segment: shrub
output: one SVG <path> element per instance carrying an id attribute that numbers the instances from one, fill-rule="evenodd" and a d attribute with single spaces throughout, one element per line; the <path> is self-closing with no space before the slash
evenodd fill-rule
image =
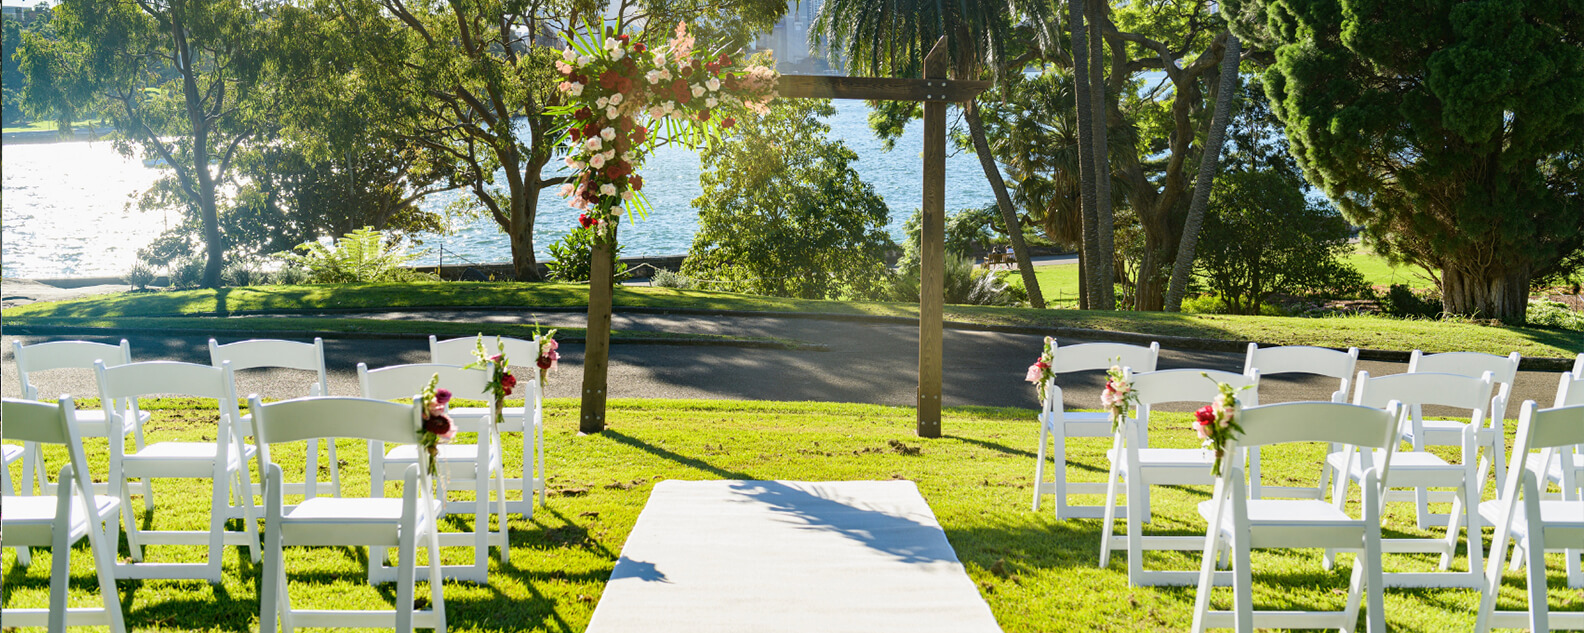
<path id="1" fill-rule="evenodd" d="M 1181 308 L 1182 313 L 1209 314 L 1231 314 L 1231 307 L 1225 299 L 1213 293 L 1207 293 L 1185 299 Z M 1290 312 L 1278 306 L 1265 302 L 1260 302 L 1258 306 L 1244 314 L 1256 314 L 1264 316 L 1291 316 Z"/>
<path id="2" fill-rule="evenodd" d="M 308 283 L 362 283 L 411 281 L 438 278 L 433 275 L 427 275 L 402 267 L 419 255 L 407 253 L 399 243 L 388 244 L 384 234 L 368 226 L 340 237 L 331 247 L 317 241 L 304 243 L 295 248 L 303 253 L 290 252 L 277 254 L 281 258 L 306 270 Z"/>
<path id="3" fill-rule="evenodd" d="M 694 289 L 698 286 L 693 279 L 672 271 L 671 270 L 658 270 L 651 276 L 650 281 L 652 286 L 685 290 Z"/>
<path id="4" fill-rule="evenodd" d="M 593 230 L 585 228 L 578 228 L 571 231 L 560 240 L 549 245 L 551 260 L 546 262 L 550 279 L 579 283 L 588 282 L 591 276 L 591 264 Z M 612 283 L 617 283 L 630 276 L 626 265 L 618 260 L 623 247 L 619 241 L 612 251 Z"/>
<path id="5" fill-rule="evenodd" d="M 1391 316 L 1402 317 L 1435 318 L 1441 315 L 1443 306 L 1438 294 L 1432 289 L 1421 294 L 1404 284 L 1391 285 L 1386 294 L 1379 299 L 1383 313 Z"/>
<path id="6" fill-rule="evenodd" d="M 155 278 L 154 271 L 142 262 L 136 262 L 122 279 L 126 283 L 138 290 L 146 290 L 148 285 L 154 281 Z"/>
<path id="7" fill-rule="evenodd" d="M 1568 305 L 1560 302 L 1541 300 L 1529 301 L 1527 309 L 1527 322 L 1529 326 L 1545 327 L 1584 332 L 1584 313 L 1572 310 Z"/>
<path id="8" fill-rule="evenodd" d="M 225 267 L 222 272 L 222 284 L 226 286 L 241 287 L 260 285 L 264 282 L 266 276 L 256 268 L 256 263 L 248 260 L 234 260 Z"/>
<path id="9" fill-rule="evenodd" d="M 272 283 L 280 285 L 301 285 L 308 282 L 308 274 L 304 269 L 298 266 L 289 264 L 282 267 L 270 276 Z"/>
<path id="10" fill-rule="evenodd" d="M 189 256 L 175 260 L 170 266 L 169 271 L 170 284 L 172 288 L 178 289 L 195 288 L 201 285 L 206 262 L 202 257 L 194 256 Z"/>
<path id="11" fill-rule="evenodd" d="M 995 275 L 974 265 L 973 259 L 954 253 L 948 253 L 945 261 L 944 298 L 945 304 L 972 305 L 1013 305 L 1019 301 L 1016 291 L 1012 290 Z M 915 268 L 900 271 L 893 281 L 890 298 L 896 301 L 916 303 L 920 300 L 919 279 L 919 270 Z"/>

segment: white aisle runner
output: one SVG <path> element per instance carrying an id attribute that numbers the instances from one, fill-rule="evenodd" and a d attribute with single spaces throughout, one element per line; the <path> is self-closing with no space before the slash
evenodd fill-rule
<path id="1" fill-rule="evenodd" d="M 665 632 L 938 632 L 965 633 L 1000 631 L 990 610 L 958 560 L 934 516 L 913 483 L 906 481 L 802 482 L 780 481 L 665 481 L 656 485 L 624 548 L 587 630 L 594 633 Z"/>

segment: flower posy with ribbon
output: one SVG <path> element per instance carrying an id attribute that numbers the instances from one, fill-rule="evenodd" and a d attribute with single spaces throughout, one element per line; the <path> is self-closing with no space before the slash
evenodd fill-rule
<path id="1" fill-rule="evenodd" d="M 422 429 L 419 442 L 427 455 L 429 472 L 435 474 L 439 444 L 448 443 L 453 439 L 457 431 L 455 425 L 448 414 L 448 404 L 452 397 L 450 390 L 438 388 L 439 376 L 436 372 L 421 393 L 421 406 Z"/>
<path id="2" fill-rule="evenodd" d="M 479 334 L 474 352 L 475 361 L 464 367 L 471 369 L 484 368 L 492 372 L 486 386 L 494 395 L 493 416 L 496 424 L 503 423 L 504 399 L 511 395 L 518 381 L 510 372 L 504 344 L 498 336 L 496 337 L 497 353 L 491 354 L 487 351 L 481 334 Z"/>
<path id="3" fill-rule="evenodd" d="M 1243 433 L 1238 421 L 1241 404 L 1236 397 L 1236 392 L 1250 387 L 1235 388 L 1224 382 L 1216 381 L 1207 374 L 1203 374 L 1206 378 L 1215 382 L 1219 392 L 1213 401 L 1195 412 L 1192 427 L 1203 441 L 1203 447 L 1215 451 L 1215 461 L 1212 468 L 1212 474 L 1219 474 L 1227 445 Z"/>
<path id="4" fill-rule="evenodd" d="M 1101 396 L 1102 405 L 1107 409 L 1114 434 L 1138 400 L 1138 394 L 1134 390 L 1126 372 L 1120 365 L 1120 357 L 1113 359 L 1113 364 L 1107 371 L 1107 381 Z"/>
<path id="5" fill-rule="evenodd" d="M 1034 364 L 1028 368 L 1025 380 L 1036 385 L 1038 396 L 1042 403 L 1047 399 L 1046 386 L 1053 377 L 1052 365 L 1054 358 L 1053 348 L 1055 341 L 1052 337 L 1045 337 L 1042 352 Z"/>
<path id="6" fill-rule="evenodd" d="M 542 388 L 546 381 L 548 372 L 556 368 L 560 357 L 558 352 L 559 344 L 554 338 L 558 330 L 552 329 L 544 334 L 536 334 L 539 354 L 535 361 L 539 371 L 539 383 Z"/>
<path id="7" fill-rule="evenodd" d="M 776 94 L 777 73 L 767 66 L 752 64 L 724 52 L 707 53 L 695 49 L 695 39 L 680 22 L 670 42 L 654 50 L 626 35 L 591 24 L 568 38 L 568 47 L 555 66 L 564 79 L 557 85 L 567 102 L 546 112 L 568 122 L 564 138 L 567 145 L 566 164 L 574 174 L 559 192 L 573 208 L 583 211 L 578 220 L 584 228 L 593 228 L 596 242 L 610 242 L 624 209 L 646 216 L 647 205 L 642 195 L 643 179 L 635 173 L 660 137 L 697 148 L 736 124 L 736 116 L 746 113 L 763 114 Z"/>

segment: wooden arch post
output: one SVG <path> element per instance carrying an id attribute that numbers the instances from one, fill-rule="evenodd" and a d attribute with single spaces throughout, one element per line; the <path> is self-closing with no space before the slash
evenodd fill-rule
<path id="1" fill-rule="evenodd" d="M 782 98 L 809 98 L 911 101 L 924 102 L 924 132 L 919 331 L 919 354 L 917 402 L 917 433 L 921 438 L 941 436 L 941 398 L 943 371 L 943 300 L 944 266 L 945 115 L 948 104 L 970 101 L 993 84 L 987 81 L 947 80 L 948 58 L 944 36 L 937 41 L 925 59 L 923 79 L 782 75 L 776 89 Z M 592 254 L 590 289 L 580 432 L 595 433 L 604 430 L 611 308 L 611 274 L 609 245 L 595 244 Z"/>

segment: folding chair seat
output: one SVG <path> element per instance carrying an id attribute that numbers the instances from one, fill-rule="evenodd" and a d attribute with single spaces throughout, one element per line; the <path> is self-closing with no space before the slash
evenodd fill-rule
<path id="1" fill-rule="evenodd" d="M 483 415 L 467 417 L 451 416 L 459 431 L 477 433 L 477 442 L 473 444 L 450 443 L 439 445 L 436 467 L 440 475 L 442 514 L 473 514 L 472 532 L 441 532 L 438 538 L 441 546 L 473 548 L 472 564 L 466 565 L 441 565 L 445 578 L 478 583 L 488 583 L 488 553 L 491 546 L 497 547 L 501 562 L 509 562 L 510 548 L 500 438 L 486 406 Z M 450 390 L 457 398 L 480 399 L 492 404 L 494 396 L 487 387 L 488 373 L 482 369 L 467 369 L 454 365 L 420 364 L 399 365 L 373 370 L 359 362 L 358 373 L 364 397 L 382 400 L 396 400 L 420 392 L 434 376 L 439 375 L 439 387 Z M 371 497 L 382 497 L 386 479 L 397 480 L 412 465 L 421 461 L 419 448 L 414 444 L 401 444 L 387 452 L 382 441 L 371 440 L 369 446 L 371 465 Z M 370 584 L 393 581 L 396 569 L 386 565 L 385 547 L 371 548 L 369 579 Z M 473 492 L 473 499 L 451 499 L 448 490 Z M 492 514 L 499 519 L 497 531 L 490 528 Z M 491 492 L 495 494 L 495 510 L 490 508 Z M 420 569 L 420 578 L 427 578 L 426 573 Z"/>
<path id="2" fill-rule="evenodd" d="M 1198 633 L 1210 628 L 1234 628 L 1240 632 L 1252 633 L 1256 627 L 1285 628 L 1324 628 L 1351 632 L 1355 627 L 1362 596 L 1367 604 L 1366 620 L 1369 631 L 1385 632 L 1381 552 L 1381 480 L 1393 465 L 1392 454 L 1397 441 L 1397 411 L 1327 402 L 1296 402 L 1244 408 L 1241 412 L 1242 435 L 1232 441 L 1216 480 L 1212 500 L 1198 504 L 1199 513 L 1208 521 L 1191 630 Z M 1330 442 L 1364 449 L 1365 471 L 1359 517 L 1318 499 L 1252 499 L 1242 471 L 1247 447 L 1298 442 Z M 1328 548 L 1360 552 L 1354 562 L 1344 610 L 1337 612 L 1256 611 L 1253 606 L 1251 550 L 1271 548 Z M 1212 585 L 1228 572 L 1216 572 L 1216 559 L 1229 549 L 1232 569 L 1234 609 L 1230 611 L 1212 611 L 1210 605 Z M 1372 461 L 1377 452 L 1382 458 L 1377 464 Z"/>
<path id="3" fill-rule="evenodd" d="M 96 360 L 102 360 L 109 366 L 131 363 L 130 344 L 123 338 L 117 345 L 84 341 L 56 341 L 27 345 L 13 340 L 13 348 L 21 397 L 30 400 L 40 400 L 38 382 L 49 378 L 38 373 L 74 370 L 91 374 Z M 117 402 L 114 406 L 76 412 L 82 437 L 107 437 L 110 426 L 106 416 L 129 416 L 116 424 L 125 432 L 132 436 L 135 446 L 141 448 L 144 444 L 143 428 L 149 418 L 149 413 L 138 409 L 134 403 Z M 23 463 L 23 478 L 34 481 L 44 494 L 53 494 L 55 490 L 39 463 L 41 457 L 37 448 L 24 444 Z M 136 490 L 150 507 L 155 505 L 152 490 L 139 481 Z M 95 491 L 109 493 L 108 483 L 95 483 Z"/>
<path id="4" fill-rule="evenodd" d="M 1362 370 L 1356 382 L 1355 404 L 1384 410 L 1392 402 L 1401 403 L 1404 418 L 1399 429 L 1413 423 L 1410 408 L 1427 404 L 1469 410 L 1471 420 L 1463 425 L 1460 459 L 1454 463 L 1428 451 L 1397 451 L 1389 477 L 1384 478 L 1384 502 L 1423 502 L 1429 488 L 1450 488 L 1451 512 L 1444 516 L 1445 535 L 1441 538 L 1404 538 L 1383 540 L 1385 552 L 1440 553 L 1438 572 L 1395 572 L 1385 574 L 1385 582 L 1391 587 L 1480 587 L 1480 520 L 1476 508 L 1483 487 L 1475 459 L 1493 388 L 1492 373 L 1486 372 L 1479 378 L 1437 373 L 1411 373 L 1372 377 Z M 1340 507 L 1345 503 L 1348 481 L 1361 481 L 1368 468 L 1357 452 L 1347 448 L 1327 456 L 1327 464 L 1338 473 L 1333 488 L 1333 503 Z M 1460 528 L 1465 526 L 1470 539 L 1468 571 L 1447 572 L 1456 551 Z"/>
<path id="5" fill-rule="evenodd" d="M 1498 489 L 1503 485 L 1505 474 L 1505 437 L 1502 429 L 1512 388 L 1521 361 L 1520 354 L 1514 352 L 1505 357 L 1482 353 L 1458 352 L 1426 355 L 1415 349 L 1410 358 L 1408 373 L 1444 373 L 1476 378 L 1488 371 L 1492 373 L 1496 391 L 1487 410 L 1488 424 L 1479 430 L 1477 438 L 1482 461 L 1478 475 L 1482 480 L 1494 470 Z M 1424 420 L 1420 406 L 1411 408 L 1412 424 L 1404 429 L 1404 440 L 1413 445 L 1415 451 L 1423 451 L 1428 446 L 1461 446 L 1463 427 L 1461 422 L 1444 420 Z M 1445 495 L 1434 495 L 1422 490 L 1417 495 L 1419 529 L 1441 522 L 1442 517 L 1430 514 L 1426 507 L 1428 502 L 1445 500 Z"/>
<path id="6" fill-rule="evenodd" d="M 317 337 L 310 343 L 272 339 L 252 339 L 222 345 L 212 338 L 208 341 L 211 361 L 217 367 L 229 361 L 234 376 L 246 370 L 261 369 L 282 369 L 313 372 L 314 378 L 301 395 L 312 396 L 329 395 L 329 391 L 322 339 Z M 327 445 L 329 482 L 318 482 L 319 460 L 319 440 L 309 440 L 307 446 L 304 482 L 286 482 L 284 493 L 311 497 L 321 495 L 340 496 L 339 462 L 334 444 Z M 240 429 L 251 436 L 252 416 L 251 412 L 241 415 Z"/>
<path id="7" fill-rule="evenodd" d="M 1584 612 L 1550 613 L 1547 601 L 1547 583 L 1543 552 L 1584 542 L 1584 500 L 1542 500 L 1534 473 L 1522 467 L 1517 457 L 1535 449 L 1550 449 L 1584 443 L 1584 404 L 1540 410 L 1534 401 L 1525 401 L 1522 406 L 1514 449 L 1513 472 L 1509 473 L 1500 498 L 1479 504 L 1479 514 L 1498 528 L 1491 543 L 1475 628 L 1476 633 L 1484 633 L 1492 627 L 1515 628 L 1528 627 L 1531 631 L 1584 630 Z M 1503 556 L 1510 539 L 1522 547 L 1529 561 L 1527 578 L 1529 607 L 1527 611 L 1495 611 L 1495 605 L 1501 582 Z M 1576 580 L 1577 566 L 1569 565 L 1569 581 Z"/>
<path id="8" fill-rule="evenodd" d="M 440 578 L 436 518 L 441 504 L 435 496 L 432 475 L 423 461 L 408 466 L 402 474 L 403 495 L 400 499 L 314 497 L 288 509 L 284 504 L 283 469 L 270 459 L 270 448 L 276 444 L 322 439 L 332 442 L 339 438 L 417 445 L 422 428 L 421 401 L 412 395 L 403 403 L 348 397 L 311 397 L 264 404 L 254 395 L 248 408 L 255 413 L 256 441 L 265 478 L 265 558 L 262 571 L 259 631 L 275 632 L 277 616 L 286 632 L 298 627 L 362 627 L 392 629 L 405 633 L 417 628 L 429 628 L 441 633 L 446 629 L 443 582 L 430 581 L 430 609 L 420 611 L 414 607 L 417 579 L 416 548 L 428 549 L 428 578 Z M 283 550 L 285 546 L 369 546 L 372 561 L 375 549 L 397 548 L 398 565 L 393 580 L 398 582 L 393 609 L 378 611 L 325 610 L 296 610 L 290 604 Z"/>
<path id="9" fill-rule="evenodd" d="M 495 340 L 504 346 L 507 359 L 512 367 L 525 369 L 528 379 L 519 381 L 516 392 L 524 398 L 524 407 L 503 407 L 503 420 L 498 430 L 503 433 L 522 433 L 521 469 L 505 480 L 505 489 L 521 491 L 521 499 L 506 501 L 507 511 L 532 519 L 534 508 L 533 498 L 537 495 L 540 505 L 545 504 L 547 494 L 543 426 L 543 393 L 537 377 L 539 373 L 534 361 L 540 352 L 538 338 L 531 341 L 505 337 L 485 340 L 486 349 L 493 353 L 497 350 Z M 478 339 L 463 337 L 441 341 L 431 335 L 429 339 L 432 364 L 467 365 L 475 361 L 473 354 Z M 489 414 L 487 409 L 468 407 L 451 408 L 452 416 L 474 417 Z"/>
<path id="10" fill-rule="evenodd" d="M 1150 520 L 1150 485 L 1214 485 L 1216 476 L 1211 472 L 1215 459 L 1213 452 L 1199 448 L 1186 449 L 1150 447 L 1147 430 L 1151 412 L 1157 405 L 1176 402 L 1209 403 L 1220 394 L 1217 382 L 1226 383 L 1237 389 L 1249 388 L 1240 392 L 1239 400 L 1251 406 L 1258 404 L 1257 386 L 1260 376 L 1191 369 L 1177 369 L 1131 374 L 1132 389 L 1139 396 L 1136 417 L 1126 419 L 1113 436 L 1113 447 L 1107 454 L 1110 466 L 1101 538 L 1100 567 L 1107 567 L 1112 548 L 1127 549 L 1129 584 L 1135 586 L 1193 585 L 1197 578 L 1196 572 L 1183 570 L 1145 570 L 1142 553 L 1146 550 L 1198 550 L 1204 540 L 1195 536 L 1144 535 L 1141 525 Z M 1113 535 L 1117 494 L 1126 492 L 1125 535 Z"/>
<path id="11" fill-rule="evenodd" d="M 1243 372 L 1250 375 L 1256 370 L 1260 376 L 1268 378 L 1274 375 L 1299 374 L 1329 377 L 1339 380 L 1339 389 L 1332 393 L 1331 402 L 1346 403 L 1350 394 L 1350 382 L 1355 373 L 1359 353 L 1357 347 L 1351 347 L 1345 352 L 1327 348 L 1307 346 L 1288 346 L 1259 348 L 1256 343 L 1249 343 Z M 1319 484 L 1313 488 L 1269 487 L 1276 496 L 1301 496 L 1324 499 L 1331 473 L 1322 460 Z M 1265 489 L 1259 469 L 1259 447 L 1250 447 L 1253 457 L 1249 461 L 1250 493 L 1254 499 L 1262 498 Z M 1335 452 L 1340 447 L 1331 447 L 1328 452 Z M 1270 405 L 1269 398 L 1261 400 Z"/>
<path id="12" fill-rule="evenodd" d="M 1112 431 L 1108 413 L 1089 411 L 1067 411 L 1063 400 L 1064 392 L 1054 379 L 1046 384 L 1046 395 L 1039 418 L 1040 430 L 1036 461 L 1032 509 L 1038 512 L 1043 495 L 1055 495 L 1055 514 L 1058 519 L 1103 517 L 1106 511 L 1103 506 L 1070 504 L 1067 497 L 1074 494 L 1105 494 L 1106 486 L 1099 482 L 1069 482 L 1067 478 L 1067 437 L 1109 437 Z M 1155 371 L 1159 353 L 1159 343 L 1153 343 L 1147 347 L 1115 343 L 1090 343 L 1060 346 L 1053 340 L 1051 344 L 1053 374 L 1061 374 L 1108 369 L 1115 364 L 1135 372 Z M 1053 447 L 1049 454 L 1053 461 L 1051 475 L 1048 479 L 1045 473 L 1048 445 Z M 1093 401 L 1096 409 L 1099 405 L 1098 394 Z"/>
<path id="13" fill-rule="evenodd" d="M 53 633 L 65 630 L 65 626 L 108 626 L 113 633 L 122 633 L 126 630 L 113 573 L 119 532 L 118 525 L 121 503 L 116 497 L 93 494 L 92 480 L 75 415 L 75 402 L 68 396 L 62 396 L 57 404 L 5 398 L 0 412 L 7 436 L 37 444 L 57 444 L 66 447 L 70 461 L 60 471 L 54 496 L 11 496 L 9 468 L 0 469 L 4 511 L 0 516 L 5 548 L 51 547 L 49 607 L 45 609 L 4 608 L 0 613 L 6 627 L 45 626 Z M 68 608 L 69 562 L 74 543 L 88 539 L 103 605 L 99 608 Z M 19 556 L 17 564 L 24 567 L 28 563 Z M 22 482 L 24 489 L 35 482 L 30 480 Z"/>
<path id="14" fill-rule="evenodd" d="M 259 538 L 249 462 L 256 450 L 253 446 L 243 444 L 236 428 L 239 415 L 229 363 L 218 367 L 158 360 L 107 367 L 101 362 L 94 363 L 101 393 L 107 408 L 116 400 L 132 401 L 152 395 L 176 395 L 216 400 L 218 413 L 213 442 L 168 441 L 151 443 L 133 451 L 126 451 L 118 429 L 110 435 L 110 488 L 121 500 L 127 538 L 134 564 L 117 564 L 116 577 L 138 579 L 202 579 L 214 584 L 220 583 L 224 545 L 246 545 L 253 563 L 259 560 Z M 205 530 L 141 530 L 128 493 L 127 479 L 140 478 L 147 483 L 156 478 L 211 479 L 210 523 Z M 206 545 L 206 563 L 144 563 L 143 545 Z M 235 531 L 225 529 L 226 520 L 242 518 L 243 529 Z"/>

